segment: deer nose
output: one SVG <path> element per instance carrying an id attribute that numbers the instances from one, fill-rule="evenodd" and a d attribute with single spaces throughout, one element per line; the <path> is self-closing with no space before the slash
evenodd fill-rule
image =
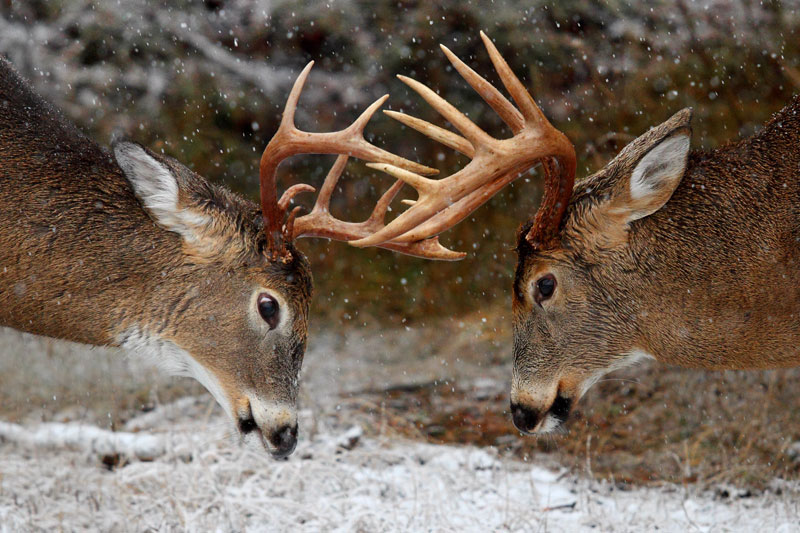
<path id="1" fill-rule="evenodd" d="M 270 453 L 274 459 L 281 459 L 287 457 L 295 450 L 297 443 L 297 439 L 298 427 L 296 423 L 295 424 L 282 426 L 270 433 L 267 437 L 271 446 Z"/>
<path id="2" fill-rule="evenodd" d="M 540 419 L 540 415 L 539 411 L 517 403 L 512 402 L 510 406 L 511 410 L 513 425 L 520 431 L 527 434 L 531 433 L 536 426 Z"/>

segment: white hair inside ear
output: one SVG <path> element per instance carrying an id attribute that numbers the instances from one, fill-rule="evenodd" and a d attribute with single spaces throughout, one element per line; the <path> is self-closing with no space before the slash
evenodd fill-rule
<path id="1" fill-rule="evenodd" d="M 179 184 L 172 170 L 151 155 L 137 143 L 121 142 L 114 145 L 114 152 L 117 163 L 131 184 L 135 194 L 154 221 L 165 229 L 178 233 L 186 240 L 192 242 L 197 238 L 197 229 L 207 223 L 206 217 L 192 210 L 183 208 L 179 204 Z"/>
<path id="2" fill-rule="evenodd" d="M 690 138 L 688 133 L 678 133 L 668 137 L 653 148 L 639 161 L 632 173 L 629 182 L 631 203 L 629 211 L 629 222 L 649 215 L 661 208 L 669 199 L 679 183 L 685 171 L 689 152 Z"/>

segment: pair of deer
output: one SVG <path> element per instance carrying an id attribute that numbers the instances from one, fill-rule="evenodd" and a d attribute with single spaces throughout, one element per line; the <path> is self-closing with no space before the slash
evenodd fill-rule
<path id="1" fill-rule="evenodd" d="M 436 171 L 378 149 L 363 139 L 362 130 L 386 97 L 371 105 L 350 127 L 335 133 L 306 133 L 295 128 L 293 117 L 310 63 L 292 88 L 279 129 L 260 159 L 261 207 L 204 180 L 181 164 L 131 142 L 115 142 L 112 155 L 86 137 L 37 96 L 4 61 L 0 67 L 0 324 L 28 332 L 95 345 L 114 345 L 148 355 L 168 372 L 193 376 L 205 385 L 236 423 L 245 443 L 262 444 L 274 457 L 289 455 L 295 447 L 298 376 L 305 349 L 312 281 L 309 263 L 293 242 L 299 237 L 322 237 L 433 259 L 455 260 L 465 255 L 443 248 L 435 235 L 456 224 L 524 171 L 542 162 L 546 183 L 541 207 L 519 231 L 513 297 L 514 345 L 511 409 L 514 425 L 525 433 L 545 433 L 563 424 L 575 402 L 604 374 L 646 356 L 677 365 L 714 369 L 787 367 L 800 363 L 800 98 L 796 98 L 754 137 L 710 152 L 689 152 L 691 110 L 685 109 L 629 144 L 605 168 L 575 185 L 576 156 L 569 139 L 553 128 L 488 38 L 481 34 L 497 73 L 518 107 L 443 46 L 453 66 L 514 132 L 510 139 L 493 139 L 437 94 L 414 80 L 400 77 L 448 120 L 461 135 L 400 113 L 386 112 L 402 123 L 472 158 L 465 168 L 439 181 L 423 177 Z M 368 220 L 359 224 L 334 219 L 327 208 L 341 173 L 349 156 L 361 158 L 398 179 L 378 202 Z M 296 184 L 277 197 L 276 170 L 283 159 L 301 153 L 340 154 L 321 189 L 312 212 L 301 217 L 291 206 L 294 196 L 315 189 Z M 384 225 L 387 207 L 406 182 L 420 195 L 406 212 Z"/>

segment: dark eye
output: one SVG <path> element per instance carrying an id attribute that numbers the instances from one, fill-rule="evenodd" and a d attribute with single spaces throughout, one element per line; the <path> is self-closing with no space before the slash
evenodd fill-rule
<path id="1" fill-rule="evenodd" d="M 551 274 L 547 274 L 542 277 L 536 282 L 535 299 L 536 303 L 540 304 L 545 300 L 549 299 L 554 293 L 556 286 L 556 278 Z"/>
<path id="2" fill-rule="evenodd" d="M 273 329 L 276 327 L 279 321 L 279 304 L 273 297 L 266 293 L 262 293 L 258 295 L 257 303 L 258 311 L 263 320 Z"/>

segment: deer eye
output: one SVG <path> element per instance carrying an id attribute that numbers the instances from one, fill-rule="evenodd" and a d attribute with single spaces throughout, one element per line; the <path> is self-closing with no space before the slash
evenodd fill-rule
<path id="1" fill-rule="evenodd" d="M 536 283 L 536 288 L 534 298 L 536 303 L 540 304 L 551 297 L 555 290 L 557 283 L 554 275 L 550 274 L 547 274 L 540 278 Z"/>
<path id="2" fill-rule="evenodd" d="M 263 320 L 270 326 L 270 329 L 274 329 L 277 325 L 279 321 L 279 305 L 275 298 L 266 293 L 262 293 L 258 295 L 257 304 L 258 311 Z"/>

